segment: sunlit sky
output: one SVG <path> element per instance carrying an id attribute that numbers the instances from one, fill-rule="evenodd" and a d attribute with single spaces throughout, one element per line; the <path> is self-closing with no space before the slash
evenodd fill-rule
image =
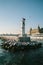
<path id="1" fill-rule="evenodd" d="M 25 21 L 26 25 L 25 23 L 26 27 L 26 32 L 28 32 L 31 27 L 33 28 L 37 28 L 38 24 L 40 27 L 43 27 L 43 0 L 0 0 L 0 33 L 20 33 L 21 31 L 21 29 L 22 25 L 21 27 L 22 22 L 21 22 L 23 17 L 26 18 L 26 23 Z"/>

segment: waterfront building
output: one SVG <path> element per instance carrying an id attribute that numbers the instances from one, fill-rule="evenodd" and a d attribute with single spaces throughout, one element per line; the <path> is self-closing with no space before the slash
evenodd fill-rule
<path id="1" fill-rule="evenodd" d="M 31 28 L 29 32 L 30 36 L 31 39 L 34 40 L 43 40 L 43 28 L 39 28 L 41 27 L 39 25 L 37 29 L 33 29 Z"/>
<path id="2" fill-rule="evenodd" d="M 43 33 L 43 28 L 39 28 L 41 27 L 39 25 L 37 29 L 33 29 L 31 28 L 29 32 L 30 35 L 41 34 Z"/>

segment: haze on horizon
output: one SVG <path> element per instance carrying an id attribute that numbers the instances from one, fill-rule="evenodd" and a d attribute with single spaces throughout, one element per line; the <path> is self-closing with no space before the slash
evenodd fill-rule
<path id="1" fill-rule="evenodd" d="M 37 28 L 38 24 L 40 27 L 43 27 L 43 0 L 0 0 L 0 33 L 20 33 L 21 31 L 21 27 L 22 23 L 21 22 L 23 17 L 26 18 L 26 32 L 28 32 L 31 27 L 33 28 Z"/>

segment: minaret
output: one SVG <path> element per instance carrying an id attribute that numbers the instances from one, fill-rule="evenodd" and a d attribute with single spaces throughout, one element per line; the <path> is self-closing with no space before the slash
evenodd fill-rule
<path id="1" fill-rule="evenodd" d="M 23 18 L 22 23 L 22 35 L 24 38 L 25 34 L 25 18 Z"/>

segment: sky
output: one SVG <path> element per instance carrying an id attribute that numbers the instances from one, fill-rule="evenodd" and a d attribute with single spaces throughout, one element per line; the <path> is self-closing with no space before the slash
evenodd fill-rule
<path id="1" fill-rule="evenodd" d="M 0 0 L 0 34 L 3 33 L 15 33 L 13 34 L 17 33 L 21 33 L 22 29 L 21 31 L 22 27 L 22 18 L 25 18 L 26 19 L 25 24 L 26 26 L 25 27 L 26 31 L 25 29 L 26 33 L 28 32 L 30 28 L 37 28 L 39 24 L 40 27 L 43 27 L 43 0 Z"/>

